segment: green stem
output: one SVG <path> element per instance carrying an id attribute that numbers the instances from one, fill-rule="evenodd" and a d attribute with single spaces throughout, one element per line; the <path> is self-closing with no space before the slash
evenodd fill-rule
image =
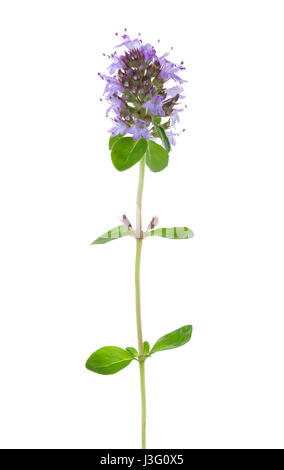
<path id="1" fill-rule="evenodd" d="M 137 330 L 139 358 L 140 378 L 141 398 L 142 420 L 142 449 L 146 449 L 146 406 L 145 383 L 145 365 L 144 350 L 142 333 L 141 310 L 140 283 L 140 266 L 141 262 L 142 238 L 142 198 L 145 167 L 145 156 L 140 160 L 139 181 L 137 195 L 136 224 L 136 250 L 135 273 L 136 310 L 136 316 Z"/>
<path id="2" fill-rule="evenodd" d="M 142 449 L 146 449 L 146 401 L 145 380 L 145 361 L 143 360 L 139 362 L 140 372 L 140 377 L 141 397 L 142 418 L 142 426 L 141 430 L 142 442 Z"/>
<path id="3" fill-rule="evenodd" d="M 136 238 L 138 239 L 142 239 L 142 202 L 143 186 L 144 182 L 145 164 L 145 156 L 140 160 L 139 175 L 139 179 L 137 195 L 136 208 Z"/>

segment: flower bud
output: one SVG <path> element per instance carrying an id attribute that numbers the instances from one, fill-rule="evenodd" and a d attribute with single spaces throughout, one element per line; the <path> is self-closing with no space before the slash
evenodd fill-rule
<path id="1" fill-rule="evenodd" d="M 124 213 L 121 220 L 126 227 L 131 229 L 132 231 L 132 226 L 129 220 L 125 214 Z"/>
<path id="2" fill-rule="evenodd" d="M 156 226 L 158 225 L 159 220 L 157 216 L 154 216 L 148 226 L 146 232 L 147 230 L 147 232 L 151 230 Z"/>

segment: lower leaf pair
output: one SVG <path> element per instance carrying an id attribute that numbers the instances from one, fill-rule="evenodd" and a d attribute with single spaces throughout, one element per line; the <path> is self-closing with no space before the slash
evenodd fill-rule
<path id="1" fill-rule="evenodd" d="M 188 239 L 194 236 L 193 231 L 186 227 L 174 227 L 166 228 L 164 227 L 145 232 L 142 233 L 144 239 L 150 236 L 159 236 L 164 238 L 173 239 Z M 113 240 L 127 236 L 131 236 L 135 238 L 135 232 L 130 229 L 124 225 L 119 226 L 109 230 L 92 242 L 91 245 L 104 244 Z"/>
<path id="2" fill-rule="evenodd" d="M 132 347 L 128 347 L 124 349 L 114 346 L 105 346 L 94 352 L 89 358 L 86 363 L 86 368 L 90 371 L 104 375 L 110 375 L 118 372 L 126 367 L 134 360 L 142 360 L 136 349 Z M 144 343 L 144 359 L 157 352 L 176 348 L 185 344 L 190 340 L 192 333 L 192 325 L 186 325 L 158 339 L 151 350 L 150 345 L 146 340 Z"/>

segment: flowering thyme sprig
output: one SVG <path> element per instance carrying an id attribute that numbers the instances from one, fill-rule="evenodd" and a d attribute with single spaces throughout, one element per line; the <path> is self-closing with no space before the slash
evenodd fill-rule
<path id="1" fill-rule="evenodd" d="M 106 83 L 104 91 L 104 98 L 109 104 L 107 114 L 113 122 L 113 126 L 109 130 L 113 136 L 130 134 L 136 142 L 139 138 L 154 139 L 159 137 L 155 126 L 158 122 L 165 131 L 171 144 L 175 144 L 174 136 L 179 135 L 174 128 L 179 121 L 179 113 L 185 108 L 180 105 L 180 101 L 184 98 L 181 84 L 185 82 L 178 74 L 185 69 L 183 62 L 177 65 L 167 59 L 169 52 L 159 57 L 154 47 L 148 43 L 144 44 L 140 36 L 132 40 L 125 29 L 122 40 L 116 47 L 125 49 L 124 53 L 120 55 L 116 51 L 108 57 L 112 63 L 108 66 L 109 75 L 98 74 Z"/>
<path id="2" fill-rule="evenodd" d="M 122 237 L 133 237 L 136 242 L 135 275 L 136 318 L 138 349 L 131 346 L 124 349 L 116 346 L 107 346 L 97 349 L 88 359 L 86 363 L 87 369 L 98 374 L 108 375 L 116 373 L 133 363 L 138 361 L 140 372 L 141 406 L 141 448 L 146 449 L 146 408 L 145 363 L 148 357 L 156 353 L 182 346 L 190 340 L 192 332 L 192 325 L 185 325 L 159 338 L 151 348 L 148 341 L 143 341 L 141 310 L 140 271 L 142 245 L 147 238 L 158 237 L 181 240 L 193 238 L 193 233 L 188 227 L 167 227 L 155 228 L 158 224 L 158 217 L 154 215 L 144 232 L 142 221 L 142 199 L 146 166 L 153 172 L 159 172 L 167 167 L 169 159 L 170 143 L 175 144 L 175 137 L 181 133 L 174 128 L 179 121 L 179 114 L 186 106 L 181 106 L 180 101 L 184 98 L 181 84 L 185 81 L 178 75 L 184 68 L 182 61 L 178 66 L 167 59 L 168 54 L 159 57 L 154 47 L 149 44 L 144 44 L 140 37 L 132 40 L 126 31 L 116 48 L 124 47 L 126 51 L 120 56 L 116 51 L 109 57 L 111 61 L 108 70 L 108 75 L 98 74 L 106 82 L 103 99 L 109 103 L 106 114 L 113 120 L 113 126 L 110 130 L 109 148 L 113 165 L 119 171 L 124 171 L 139 163 L 139 176 L 136 203 L 136 227 L 133 227 L 127 216 L 123 214 L 120 225 L 109 230 L 95 240 L 91 245 L 103 245 Z M 162 146 L 155 141 L 160 138 Z"/>

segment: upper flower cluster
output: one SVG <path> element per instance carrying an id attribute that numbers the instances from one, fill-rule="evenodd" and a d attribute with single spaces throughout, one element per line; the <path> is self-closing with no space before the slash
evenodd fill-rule
<path id="1" fill-rule="evenodd" d="M 181 84 L 186 81 L 179 77 L 178 73 L 184 69 L 182 61 L 178 66 L 167 59 L 169 52 L 158 58 L 155 48 L 149 44 L 144 44 L 140 37 L 131 40 L 125 29 L 121 43 L 116 46 L 118 48 L 125 47 L 125 53 L 120 55 L 116 52 L 109 56 L 111 63 L 108 69 L 109 75 L 98 74 L 106 82 L 104 97 L 109 104 L 106 116 L 110 116 L 114 124 L 110 131 L 114 137 L 119 134 L 123 135 L 127 133 L 132 135 L 135 141 L 143 137 L 148 139 L 158 137 L 155 127 L 155 123 L 160 123 L 164 129 L 171 143 L 175 145 L 175 136 L 179 135 L 174 129 L 179 120 L 179 114 L 184 108 L 179 106 L 179 102 L 183 97 Z M 171 81 L 173 86 L 166 87 Z"/>

